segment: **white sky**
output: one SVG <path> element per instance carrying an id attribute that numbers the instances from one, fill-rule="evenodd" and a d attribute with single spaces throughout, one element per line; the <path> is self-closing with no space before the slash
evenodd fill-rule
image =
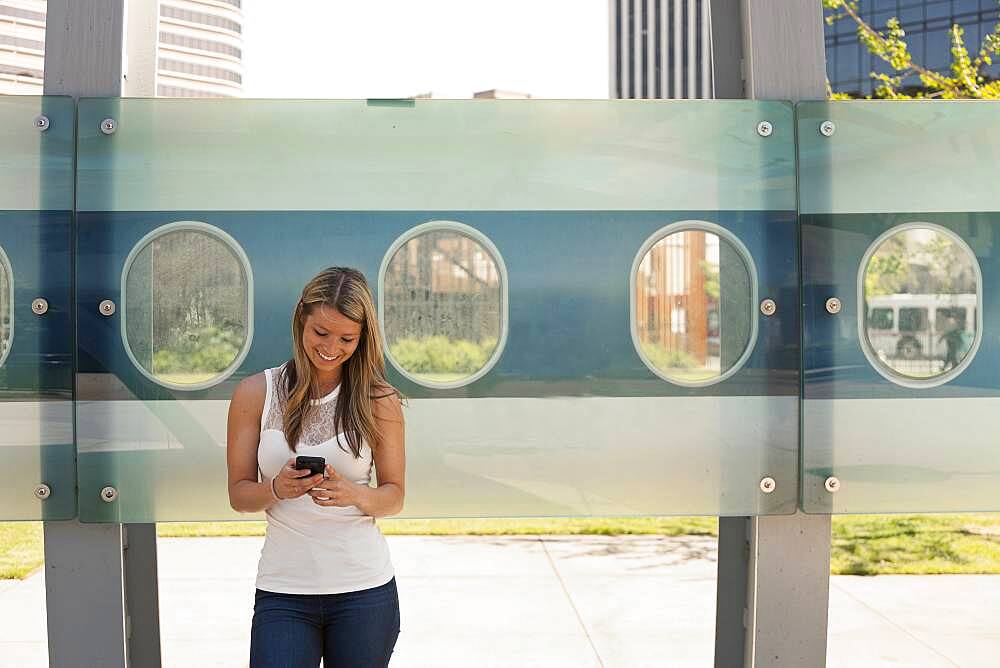
<path id="1" fill-rule="evenodd" d="M 244 0 L 244 97 L 349 98 L 406 97 L 431 91 L 436 96 L 470 98 L 473 92 L 495 88 L 525 93 L 541 98 L 608 98 L 608 0 Z"/>

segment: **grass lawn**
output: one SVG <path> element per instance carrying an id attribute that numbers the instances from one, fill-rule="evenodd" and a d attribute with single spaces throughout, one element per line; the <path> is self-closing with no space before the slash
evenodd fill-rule
<path id="1" fill-rule="evenodd" d="M 0 522 L 0 579 L 22 579 L 42 565 L 43 557 L 42 522 Z"/>
<path id="2" fill-rule="evenodd" d="M 870 515 L 834 517 L 831 573 L 868 575 L 961 573 L 966 574 L 1000 574 L 1000 514 L 965 514 L 961 515 Z M 387 519 L 378 521 L 386 535 L 538 535 L 543 534 L 586 535 L 652 534 L 657 535 L 717 535 L 717 518 L 682 517 L 678 518 L 587 518 L 412 520 Z M 25 577 L 42 565 L 43 557 L 41 522 L 0 523 L 0 579 Z M 157 533 L 161 537 L 224 536 L 259 536 L 264 534 L 264 522 L 186 523 L 158 524 Z"/>
<path id="3" fill-rule="evenodd" d="M 879 574 L 1000 574 L 1000 514 L 968 514 L 964 515 L 939 515 L 853 516 L 835 517 L 833 521 L 833 542 L 831 570 L 834 574 L 874 575 Z"/>

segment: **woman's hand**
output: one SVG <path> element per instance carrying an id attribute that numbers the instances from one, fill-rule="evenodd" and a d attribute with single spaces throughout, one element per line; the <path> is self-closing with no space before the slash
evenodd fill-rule
<path id="1" fill-rule="evenodd" d="M 327 479 L 315 485 L 314 489 L 309 490 L 309 494 L 317 505 L 342 507 L 353 506 L 358 506 L 361 495 L 364 489 L 369 489 L 340 476 L 331 465 L 327 464 L 326 469 Z"/>
<path id="2" fill-rule="evenodd" d="M 324 479 L 324 474 L 311 475 L 308 469 L 301 470 L 295 469 L 295 459 L 291 458 L 279 472 L 274 481 L 274 488 L 281 501 L 300 497 Z"/>

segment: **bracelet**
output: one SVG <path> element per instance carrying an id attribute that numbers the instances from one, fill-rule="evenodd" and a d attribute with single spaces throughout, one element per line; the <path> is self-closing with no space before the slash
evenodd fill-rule
<path id="1" fill-rule="evenodd" d="M 284 500 L 276 493 L 275 483 L 277 476 L 271 478 L 270 485 L 271 492 L 273 497 L 275 501 Z"/>

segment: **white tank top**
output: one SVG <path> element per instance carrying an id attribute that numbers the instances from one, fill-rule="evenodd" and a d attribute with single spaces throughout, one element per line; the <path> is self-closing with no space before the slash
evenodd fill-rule
<path id="1" fill-rule="evenodd" d="M 387 543 L 373 518 L 364 514 L 356 507 L 318 507 L 307 493 L 299 498 L 278 501 L 266 511 L 267 529 L 258 569 L 256 587 L 269 592 L 296 594 L 329 594 L 363 590 L 383 585 L 390 581 L 394 574 Z M 339 387 L 321 399 L 312 401 L 312 409 L 306 419 L 296 453 L 289 447 L 282 430 L 285 395 L 281 367 L 265 370 L 267 389 L 262 415 L 258 453 L 258 467 L 264 477 L 269 479 L 276 475 L 289 459 L 297 455 L 322 456 L 341 476 L 360 484 L 369 485 L 372 473 L 372 453 L 368 443 L 362 443 L 360 458 L 355 459 L 341 434 L 340 444 L 334 434 L 334 413 Z"/>

